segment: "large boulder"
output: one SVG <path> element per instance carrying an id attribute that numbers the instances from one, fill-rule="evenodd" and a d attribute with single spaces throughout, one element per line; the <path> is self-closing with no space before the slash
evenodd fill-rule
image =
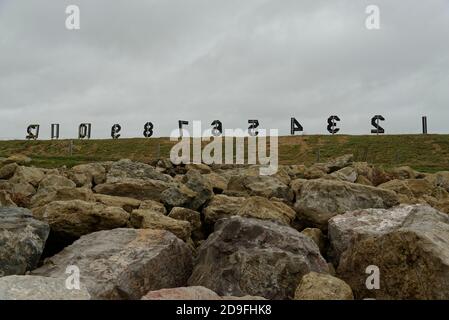
<path id="1" fill-rule="evenodd" d="M 32 214 L 29 210 L 21 208 L 10 208 L 0 207 L 0 277 L 11 275 L 21 275 L 30 270 L 34 269 L 37 265 L 41 257 L 50 229 L 48 224 L 37 220 L 33 218 Z"/>
<path id="2" fill-rule="evenodd" d="M 408 166 L 401 166 L 403 167 L 394 168 L 391 170 L 391 174 L 393 178 L 398 179 L 415 179 L 417 175 L 416 171 L 415 171 L 411 168 Z"/>
<path id="3" fill-rule="evenodd" d="M 305 169 L 304 176 L 305 179 L 317 179 L 325 177 L 327 175 L 328 169 L 322 164 L 315 164 Z"/>
<path id="4" fill-rule="evenodd" d="M 30 203 L 30 207 L 33 208 L 44 206 L 52 202 L 59 201 L 81 200 L 83 201 L 90 202 L 95 201 L 94 194 L 90 189 L 85 188 L 63 187 L 59 187 L 61 188 L 42 189 L 32 197 Z"/>
<path id="5" fill-rule="evenodd" d="M 295 218 L 296 214 L 294 210 L 283 202 L 275 201 L 271 201 L 265 198 L 256 196 L 254 197 L 247 198 L 240 208 L 236 214 L 244 217 L 250 217 L 259 219 L 277 221 L 289 225 Z"/>
<path id="6" fill-rule="evenodd" d="M 31 167 L 19 166 L 15 171 L 14 175 L 10 180 L 10 182 L 15 184 L 20 183 L 28 183 L 32 185 L 33 187 L 37 187 L 41 181 L 45 176 L 45 174 L 43 170 L 37 168 Z"/>
<path id="7" fill-rule="evenodd" d="M 199 212 L 190 209 L 179 207 L 174 207 L 170 212 L 168 216 L 170 218 L 189 222 L 191 227 L 192 233 L 192 237 L 195 240 L 199 240 L 203 238 L 203 235 L 201 229 L 202 228 L 201 215 Z"/>
<path id="8" fill-rule="evenodd" d="M 283 165 L 279 165 L 278 168 L 277 172 L 271 176 L 275 177 L 282 182 L 287 185 L 289 185 L 292 179 L 292 176 L 294 176 L 291 172 L 291 168 Z"/>
<path id="9" fill-rule="evenodd" d="M 440 172 L 437 172 L 435 175 L 435 181 L 436 185 L 441 187 L 445 189 L 445 190 L 449 192 L 449 171 L 444 171 Z"/>
<path id="10" fill-rule="evenodd" d="M 125 197 L 112 196 L 108 195 L 98 194 L 94 194 L 93 196 L 96 202 L 102 203 L 103 204 L 109 207 L 119 207 L 130 213 L 131 212 L 135 209 L 138 209 L 141 205 L 142 201 L 136 199 Z"/>
<path id="11" fill-rule="evenodd" d="M 365 162 L 355 162 L 350 166 L 354 168 L 358 175 L 357 179 L 357 183 L 361 183 L 366 185 L 370 185 L 377 186 L 388 181 L 393 178 L 382 169 L 373 165 L 369 164 Z"/>
<path id="12" fill-rule="evenodd" d="M 164 215 L 158 212 L 150 210 L 142 210 L 138 209 L 132 211 L 130 221 L 131 225 L 135 228 L 142 229 L 142 228 L 166 230 L 171 232 L 181 239 L 187 241 L 190 237 L 192 228 L 189 222 L 187 221 L 175 219 Z"/>
<path id="13" fill-rule="evenodd" d="M 356 182 L 358 178 L 358 174 L 356 170 L 352 167 L 346 167 L 341 169 L 330 174 L 330 177 L 336 179 L 343 181 L 354 183 Z"/>
<path id="14" fill-rule="evenodd" d="M 164 289 L 153 291 L 148 292 L 141 300 L 190 300 L 188 301 L 197 300 L 202 300 L 200 301 L 209 300 L 266 300 L 261 297 L 248 296 L 240 297 L 235 297 L 229 296 L 221 297 L 211 290 L 207 288 L 200 286 L 193 286 L 189 287 L 184 287 Z"/>
<path id="15" fill-rule="evenodd" d="M 194 170 L 198 171 L 202 174 L 207 174 L 211 173 L 212 169 L 207 165 L 202 163 L 189 163 L 191 164 L 186 164 L 186 166 L 185 166 L 187 171 Z"/>
<path id="16" fill-rule="evenodd" d="M 8 276 L 0 278 L 0 300 L 90 300 L 90 296 L 88 292 L 83 286 L 78 289 L 68 289 L 65 283 L 66 279 L 59 279 L 47 277 L 22 275 L 20 276 Z"/>
<path id="17" fill-rule="evenodd" d="M 199 209 L 193 205 L 196 198 L 198 194 L 183 184 L 175 186 L 172 186 L 166 189 L 161 193 L 160 198 L 164 205 L 170 209 L 174 207 L 183 207 L 190 208 L 194 210 Z"/>
<path id="18" fill-rule="evenodd" d="M 203 210 L 204 219 L 207 224 L 213 224 L 220 219 L 236 215 L 247 199 L 244 197 L 233 197 L 225 195 L 215 195 L 209 203 Z"/>
<path id="19" fill-rule="evenodd" d="M 353 155 L 351 154 L 346 154 L 330 160 L 326 163 L 325 162 L 324 167 L 328 170 L 325 170 L 329 173 L 340 170 L 351 165 L 353 162 Z"/>
<path id="20" fill-rule="evenodd" d="M 400 203 L 414 204 L 419 203 L 424 201 L 425 196 L 438 196 L 437 192 L 438 187 L 432 185 L 432 183 L 425 179 L 402 179 L 404 180 L 395 179 L 377 186 L 381 188 L 394 191 L 399 195 Z M 446 192 L 442 189 L 441 191 Z"/>
<path id="21" fill-rule="evenodd" d="M 199 171 L 195 170 L 189 170 L 185 176 L 180 177 L 179 183 L 162 192 L 161 198 L 165 205 L 169 210 L 174 207 L 183 207 L 198 211 L 205 203 L 211 199 L 214 193 L 212 185 L 205 179 L 201 175 Z"/>
<path id="22" fill-rule="evenodd" d="M 425 205 L 415 205 L 397 207 L 389 210 L 377 209 L 358 210 L 332 218 L 329 223 L 329 236 L 338 266 L 337 271 L 338 276 L 349 284 L 353 290 L 356 298 L 392 299 L 449 299 L 449 216 Z M 377 290 L 369 290 L 366 283 L 370 274 L 376 277 L 376 268 L 379 272 L 380 285 Z M 369 265 L 375 268 L 368 269 Z"/>
<path id="23" fill-rule="evenodd" d="M 18 164 L 14 163 L 10 163 L 0 167 L 0 179 L 4 179 L 6 180 L 12 178 L 17 168 L 19 167 Z"/>
<path id="24" fill-rule="evenodd" d="M 144 300 L 199 300 L 203 301 L 206 300 L 221 300 L 220 296 L 211 290 L 207 288 L 200 286 L 194 286 L 190 287 L 184 287 L 164 289 L 149 292 L 141 299 Z"/>
<path id="25" fill-rule="evenodd" d="M 276 198 L 283 199 L 288 202 L 292 201 L 294 196 L 292 191 L 287 185 L 277 178 L 270 176 L 259 176 L 239 175 L 231 177 L 231 178 L 228 184 L 228 191 L 233 191 L 242 193 L 242 195 L 253 196 L 259 196 L 267 198 Z"/>
<path id="26" fill-rule="evenodd" d="M 208 201 L 212 198 L 213 194 L 213 189 L 211 184 L 207 180 L 203 178 L 200 172 L 196 170 L 189 170 L 184 177 L 183 182 L 187 188 L 191 190 L 196 193 L 196 194 L 191 203 L 189 203 L 188 208 L 195 210 L 199 209 Z"/>
<path id="27" fill-rule="evenodd" d="M 161 201 L 161 194 L 170 186 L 167 183 L 159 180 L 148 180 L 134 179 L 126 178 L 128 179 L 123 179 L 117 182 L 100 184 L 95 187 L 94 190 L 97 193 L 115 196 L 127 197 L 136 199 L 141 200 L 150 200 Z"/>
<path id="28" fill-rule="evenodd" d="M 30 202 L 32 197 L 36 192 L 35 188 L 31 184 L 27 183 L 11 183 L 10 181 L 0 180 L 0 191 L 5 191 L 9 196 L 13 202 L 17 205 L 21 207 L 25 207 L 25 208 L 30 206 Z"/>
<path id="29" fill-rule="evenodd" d="M 43 189 L 47 190 L 58 189 L 63 187 L 70 188 L 75 188 L 76 184 L 71 180 L 63 176 L 55 174 L 50 174 L 48 175 L 47 175 L 40 181 L 38 191 L 42 191 Z"/>
<path id="30" fill-rule="evenodd" d="M 274 222 L 236 216 L 228 219 L 223 219 L 216 223 L 214 233 L 198 248 L 198 256 L 193 273 L 189 280 L 189 285 L 198 285 L 207 287 L 220 295 L 242 296 L 247 295 L 260 296 L 270 299 L 284 299 L 293 297 L 295 290 L 303 275 L 311 271 L 322 272 L 328 272 L 328 266 L 320 254 L 318 248 L 312 240 L 290 227 Z"/>
<path id="31" fill-rule="evenodd" d="M 303 277 L 295 293 L 295 300 L 354 300 L 352 289 L 342 280 L 328 274 L 323 274 L 312 272 Z"/>
<path id="32" fill-rule="evenodd" d="M 21 154 L 16 154 L 9 156 L 4 162 L 5 164 L 16 163 L 20 165 L 24 165 L 29 164 L 32 160 L 32 159 L 25 155 Z"/>
<path id="33" fill-rule="evenodd" d="M 169 175 L 163 174 L 159 172 L 153 167 L 147 164 L 132 161 L 128 159 L 123 159 L 113 163 L 109 169 L 106 176 L 106 182 L 109 183 L 119 182 L 125 179 L 132 178 L 130 179 L 153 180 L 160 180 L 165 182 L 169 182 L 173 179 Z"/>
<path id="34" fill-rule="evenodd" d="M 192 253 L 186 244 L 171 233 L 163 230 L 139 229 L 116 229 L 108 231 L 101 231 L 84 236 L 58 254 L 48 259 L 42 267 L 33 271 L 33 274 L 57 278 L 66 278 L 66 267 L 73 264 L 80 269 L 80 281 L 87 289 L 93 299 L 139 299 L 150 291 L 167 288 L 184 286 L 192 270 Z"/>
<path id="35" fill-rule="evenodd" d="M 334 180 L 320 179 L 307 181 L 303 184 L 294 206 L 299 219 L 304 220 L 307 224 L 318 227 L 322 229 L 327 229 L 327 221 L 332 217 L 352 210 L 368 208 L 389 208 L 399 203 L 396 193 L 392 191 L 363 185 Z"/>
<path id="36" fill-rule="evenodd" d="M 92 163 L 90 164 L 83 164 L 75 166 L 71 169 L 68 174 L 69 178 L 75 182 L 77 187 L 93 187 L 91 186 L 104 183 L 106 179 L 106 170 L 104 166 L 100 163 Z"/>
<path id="37" fill-rule="evenodd" d="M 167 211 L 165 207 L 162 203 L 152 200 L 144 200 L 146 201 L 142 201 L 138 209 L 145 210 L 150 210 L 162 213 L 163 215 L 167 214 Z"/>
<path id="38" fill-rule="evenodd" d="M 228 182 L 228 178 L 222 175 L 213 172 L 211 173 L 202 175 L 203 177 L 212 188 L 215 194 L 220 194 L 226 190 L 227 188 Z"/>
<path id="39" fill-rule="evenodd" d="M 108 207 L 100 203 L 91 202 L 87 202 L 79 200 L 72 200 L 68 201 L 58 201 L 52 202 L 42 207 L 33 209 L 34 216 L 40 220 L 47 222 L 51 228 L 52 234 L 58 238 L 74 240 L 83 235 L 97 231 L 117 228 L 126 226 L 129 219 L 129 213 L 118 207 Z"/>

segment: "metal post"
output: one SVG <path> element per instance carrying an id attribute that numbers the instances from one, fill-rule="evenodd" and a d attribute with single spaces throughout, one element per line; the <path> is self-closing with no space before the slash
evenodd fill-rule
<path id="1" fill-rule="evenodd" d="M 71 157 L 73 154 L 73 140 L 70 140 L 69 147 L 69 153 Z"/>
<path id="2" fill-rule="evenodd" d="M 423 134 L 427 134 L 428 133 L 427 126 L 427 118 L 428 117 L 424 116 L 422 118 L 422 126 Z"/>

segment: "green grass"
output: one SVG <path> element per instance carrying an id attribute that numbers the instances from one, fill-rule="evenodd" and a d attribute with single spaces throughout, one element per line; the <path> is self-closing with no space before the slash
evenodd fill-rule
<path id="1" fill-rule="evenodd" d="M 352 153 L 357 161 L 367 161 L 387 168 L 395 166 L 408 165 L 419 171 L 430 172 L 449 170 L 449 135 L 394 135 L 372 136 L 351 136 L 347 135 L 325 136 L 312 135 L 314 136 L 288 136 L 279 138 L 279 159 L 281 164 L 311 164 L 318 161 L 323 161 L 343 154 Z M 21 140 L 7 141 L 0 141 L 0 157 L 5 157 L 18 153 L 30 156 L 33 160 L 32 165 L 49 168 L 58 167 L 65 165 L 69 167 L 79 164 L 95 161 L 114 160 L 125 158 L 146 162 L 161 157 L 168 157 L 171 148 L 175 143 L 166 138 L 154 138 L 146 139 L 136 138 L 134 139 L 104 140 L 73 140 L 72 154 L 69 153 L 70 140 L 46 141 L 25 141 Z"/>

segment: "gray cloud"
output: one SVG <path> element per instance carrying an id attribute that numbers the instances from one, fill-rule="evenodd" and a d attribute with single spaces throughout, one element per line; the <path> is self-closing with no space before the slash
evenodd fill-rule
<path id="1" fill-rule="evenodd" d="M 248 119 L 259 119 L 264 128 L 278 128 L 282 134 L 289 134 L 290 117 L 294 116 L 302 123 L 307 133 L 326 133 L 326 118 L 333 113 L 340 116 L 342 133 L 361 134 L 369 133 L 371 115 L 382 114 L 386 117 L 385 128 L 389 133 L 419 133 L 421 115 L 428 115 L 430 132 L 448 133 L 449 105 L 449 3 L 444 0 L 371 1 L 231 0 L 143 0 L 139 1 L 75 0 L 0 0 L 0 138 L 23 138 L 26 126 L 31 123 L 41 123 L 43 138 L 48 138 L 50 123 L 60 123 L 63 137 L 75 137 L 80 122 L 92 122 L 94 138 L 107 138 L 112 124 L 121 123 L 124 137 L 141 136 L 145 121 L 153 121 L 157 136 L 166 136 L 175 128 L 179 119 L 204 121 L 205 125 L 219 118 L 227 128 L 246 128 Z M 365 28 L 365 9 L 368 4 L 378 4 L 381 10 L 381 30 L 371 32 Z M 81 10 L 81 31 L 65 30 L 65 7 L 70 4 L 78 4 Z"/>

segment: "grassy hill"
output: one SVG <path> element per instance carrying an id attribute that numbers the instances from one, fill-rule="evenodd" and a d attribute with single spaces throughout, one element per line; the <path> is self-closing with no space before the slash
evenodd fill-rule
<path id="1" fill-rule="evenodd" d="M 417 170 L 429 172 L 444 170 L 449 170 L 449 135 L 405 135 L 361 136 L 340 135 L 332 136 L 311 135 L 309 136 L 287 136 L 279 138 L 279 160 L 281 164 L 310 164 L 344 154 L 353 153 L 357 161 L 365 161 L 386 167 L 408 165 Z M 71 166 L 87 162 L 128 158 L 141 161 L 148 161 L 162 157 L 169 157 L 169 152 L 174 143 L 167 138 L 134 139 L 104 140 L 84 140 L 26 141 L 22 140 L 6 141 L 0 141 L 0 157 L 6 157 L 10 155 L 20 153 L 30 156 L 33 160 L 33 165 L 44 167 L 56 167 L 64 165 Z"/>

